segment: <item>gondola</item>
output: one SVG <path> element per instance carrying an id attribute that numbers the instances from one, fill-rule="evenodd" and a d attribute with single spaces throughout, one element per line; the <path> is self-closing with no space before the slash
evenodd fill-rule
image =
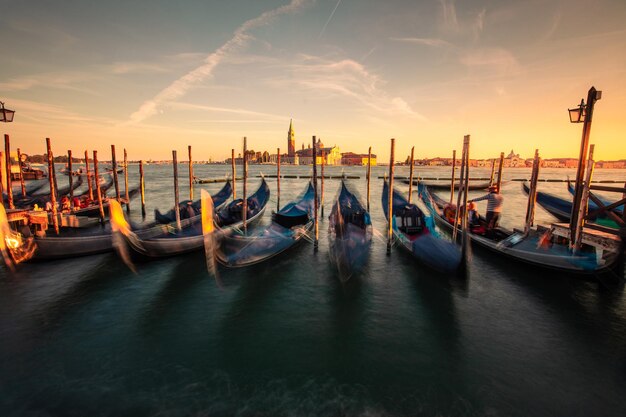
<path id="1" fill-rule="evenodd" d="M 204 237 L 202 231 L 201 214 L 186 221 L 179 230 L 173 225 L 168 226 L 164 232 L 149 239 L 143 239 L 131 230 L 123 235 L 123 240 L 136 256 L 147 258 L 157 258 L 173 256 L 201 249 L 204 245 Z M 238 199 L 215 210 L 215 223 L 218 228 L 222 228 L 224 233 L 228 233 L 243 226 L 242 215 L 242 199 Z M 251 228 L 260 220 L 265 210 L 271 191 L 263 178 L 260 185 L 254 194 L 247 198 L 248 209 L 246 225 Z M 115 219 L 111 222 L 116 222 L 121 230 L 129 230 L 126 226 L 118 223 L 124 219 Z M 123 255 L 120 249 L 119 254 Z"/>
<path id="2" fill-rule="evenodd" d="M 450 273 L 459 271 L 462 266 L 462 256 L 460 247 L 442 236 L 436 229 L 433 214 L 426 215 L 416 204 L 411 204 L 394 188 L 392 205 L 393 209 L 392 230 L 395 241 L 403 248 L 422 263 L 439 272 Z M 385 179 L 383 186 L 382 203 L 385 216 L 389 220 L 388 209 L 388 183 Z"/>
<path id="3" fill-rule="evenodd" d="M 559 220 L 559 221 L 567 223 L 570 221 L 572 208 L 573 204 L 572 201 L 548 193 L 537 191 L 537 203 L 544 209 Z M 590 199 L 588 202 L 588 211 L 591 212 L 598 210 L 598 206 Z M 529 187 L 527 183 L 523 183 L 522 188 L 525 194 L 529 194 Z M 613 211 L 619 216 L 622 217 L 622 211 L 618 208 Z M 573 193 L 573 186 L 568 183 L 568 190 Z M 601 199 L 602 202 L 605 206 L 610 204 L 607 200 Z M 606 213 L 599 215 L 602 219 L 606 218 Z M 608 220 L 611 224 L 607 225 L 615 227 L 614 223 Z"/>
<path id="4" fill-rule="evenodd" d="M 272 214 L 272 223 L 264 228 L 246 235 L 236 232 L 229 235 L 223 235 L 220 240 L 220 246 L 216 253 L 217 261 L 228 267 L 244 267 L 256 264 L 271 259 L 298 244 L 313 226 L 314 192 L 313 184 L 309 182 L 303 194 L 295 201 L 290 203 L 278 211 Z"/>
<path id="5" fill-rule="evenodd" d="M 575 194 L 575 186 L 568 178 L 567 185 L 568 191 L 573 197 Z M 624 205 L 621 205 L 612 210 L 614 213 L 620 217 L 624 216 L 623 215 Z M 589 211 L 593 211 L 599 208 L 595 202 L 590 199 L 588 202 L 589 207 Z M 613 203 L 600 196 L 596 196 L 605 207 Z M 602 215 L 605 216 L 605 214 Z"/>
<path id="6" fill-rule="evenodd" d="M 201 200 L 199 199 L 194 201 L 186 200 L 179 204 L 179 208 L 180 218 L 192 217 L 196 215 L 200 214 L 201 204 Z M 216 194 L 212 196 L 213 203 L 215 207 L 220 207 L 232 194 L 232 185 L 229 179 L 221 190 Z M 174 208 L 163 214 L 157 209 L 155 209 L 155 221 L 160 224 L 167 224 L 176 221 L 176 214 Z"/>
<path id="7" fill-rule="evenodd" d="M 508 230 L 502 227 L 498 227 L 489 234 L 484 228 L 484 220 L 481 216 L 479 220 L 481 224 L 470 227 L 469 237 L 472 242 L 503 257 L 541 268 L 576 274 L 598 274 L 609 271 L 615 266 L 618 259 L 617 253 L 605 251 L 599 256 L 593 248 L 585 245 L 578 254 L 574 254 L 569 248 L 567 243 L 560 242 L 558 238 L 551 235 L 550 229 L 540 230 L 532 230 L 527 236 L 523 232 Z M 443 216 L 444 209 L 448 206 L 447 202 L 436 195 L 428 191 L 427 187 L 421 187 L 417 190 L 425 201 L 430 201 L 435 218 L 438 224 L 452 232 L 454 223 Z"/>
<path id="8" fill-rule="evenodd" d="M 337 268 L 340 280 L 345 283 L 366 264 L 372 242 L 372 225 L 370 215 L 354 193 L 349 190 L 344 180 L 342 178 L 340 189 L 329 217 L 329 253 L 331 261 Z"/>

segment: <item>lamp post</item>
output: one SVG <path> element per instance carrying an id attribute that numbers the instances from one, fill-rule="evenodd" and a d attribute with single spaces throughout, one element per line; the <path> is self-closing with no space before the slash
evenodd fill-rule
<path id="1" fill-rule="evenodd" d="M 570 224 L 570 242 L 573 243 L 576 232 L 583 188 L 582 186 L 584 173 L 585 173 L 591 126 L 595 102 L 601 98 L 602 92 L 597 90 L 593 86 L 588 90 L 587 103 L 582 99 L 579 105 L 568 110 L 571 123 L 583 123 L 583 127 L 580 151 L 577 169 L 575 191 L 572 208 Z"/>
<path id="2" fill-rule="evenodd" d="M 0 102 L 0 122 L 13 122 L 14 115 L 15 111 L 5 108 L 4 102 Z"/>

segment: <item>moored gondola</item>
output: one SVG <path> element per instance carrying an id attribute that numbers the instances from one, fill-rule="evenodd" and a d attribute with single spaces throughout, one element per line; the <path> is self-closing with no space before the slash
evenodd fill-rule
<path id="1" fill-rule="evenodd" d="M 462 255 L 460 247 L 440 234 L 436 229 L 433 213 L 426 213 L 415 204 L 411 204 L 394 188 L 392 204 L 393 209 L 392 228 L 394 239 L 399 245 L 422 263 L 435 270 L 446 273 L 456 273 L 462 266 Z M 385 216 L 389 220 L 388 209 L 388 203 L 389 187 L 386 179 L 383 184 L 382 203 Z"/>
<path id="2" fill-rule="evenodd" d="M 372 225 L 370 216 L 356 194 L 349 190 L 346 182 L 342 179 L 339 191 L 329 217 L 329 254 L 331 261 L 336 267 L 341 281 L 346 282 L 363 268 L 367 262 L 372 240 Z"/>
<path id="3" fill-rule="evenodd" d="M 295 201 L 290 203 L 277 212 L 272 214 L 272 221 L 270 225 L 256 232 L 249 234 L 235 233 L 223 235 L 220 241 L 220 246 L 216 253 L 217 260 L 222 264 L 229 267 L 243 267 L 253 265 L 271 259 L 298 244 L 313 227 L 314 188 L 309 181 L 303 194 Z"/>
<path id="4" fill-rule="evenodd" d="M 503 257 L 539 267 L 568 273 L 581 274 L 597 274 L 610 271 L 616 264 L 619 258 L 617 252 L 607 251 L 598 251 L 594 248 L 586 245 L 578 253 L 574 253 L 569 247 L 568 243 L 557 237 L 552 235 L 549 227 L 541 230 L 531 230 L 528 234 L 515 230 L 511 231 L 499 226 L 489 232 L 484 226 L 485 220 L 479 216 L 478 224 L 470 227 L 469 237 L 472 242 Z M 448 203 L 435 194 L 429 192 L 427 187 L 422 186 L 418 189 L 423 199 L 431 202 L 432 210 L 439 225 L 451 231 L 453 230 L 453 224 L 452 217 L 444 216 L 444 210 L 448 210 Z"/>

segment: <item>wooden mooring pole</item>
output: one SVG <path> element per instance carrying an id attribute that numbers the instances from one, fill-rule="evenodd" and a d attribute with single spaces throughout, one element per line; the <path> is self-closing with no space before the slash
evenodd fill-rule
<path id="1" fill-rule="evenodd" d="M 188 147 L 188 160 L 189 182 L 189 199 L 193 201 L 194 196 L 193 183 L 193 167 L 192 152 L 192 148 L 190 144 Z"/>
<path id="2" fill-rule="evenodd" d="M 86 175 L 88 186 L 88 192 L 89 202 L 93 201 L 94 197 L 93 195 L 92 178 L 90 174 L 89 164 L 88 157 L 88 152 L 89 151 L 85 150 L 85 161 Z"/>
<path id="3" fill-rule="evenodd" d="M 317 167 L 316 137 L 312 135 L 312 158 L 313 168 L 312 172 L 314 188 L 314 251 L 317 252 L 319 243 L 319 226 L 318 211 L 319 207 L 318 194 Z"/>
<path id="4" fill-rule="evenodd" d="M 464 138 L 465 158 L 464 163 L 465 168 L 464 177 L 464 182 L 460 184 L 463 190 L 463 216 L 461 221 L 462 239 L 461 247 L 463 252 L 463 259 L 465 259 L 465 254 L 464 252 L 467 248 L 469 236 L 468 235 L 468 212 L 467 208 L 468 202 L 469 178 L 469 163 L 470 141 L 470 135 L 465 135 Z"/>
<path id="5" fill-rule="evenodd" d="M 371 152 L 372 150 L 371 145 L 368 150 L 368 154 L 367 173 L 367 193 L 366 191 L 367 197 L 367 210 L 369 213 L 370 209 L 370 194 L 371 174 Z"/>
<path id="6" fill-rule="evenodd" d="M 95 185 L 96 197 L 98 202 L 99 210 L 99 216 L 102 223 L 104 222 L 105 215 L 104 211 L 103 202 L 103 198 L 100 185 L 99 176 L 99 172 L 97 151 L 95 149 L 93 152 L 93 161 L 94 171 Z"/>
<path id="7" fill-rule="evenodd" d="M 117 170 L 117 163 L 116 158 L 115 145 L 111 145 L 112 165 L 113 171 L 113 175 L 115 190 L 116 199 L 119 204 L 120 200 L 120 192 L 118 179 Z"/>
<path id="8" fill-rule="evenodd" d="M 325 157 L 324 152 L 320 149 L 321 155 L 321 177 L 320 179 L 321 191 L 320 201 L 321 215 L 322 220 L 324 217 L 324 185 Z"/>
<path id="9" fill-rule="evenodd" d="M 409 205 L 411 202 L 412 192 L 413 180 L 414 160 L 414 147 L 411 148 L 410 163 L 409 186 L 408 199 L 407 198 Z"/>
<path id="10" fill-rule="evenodd" d="M 247 137 L 243 137 L 243 190 L 242 213 L 243 231 L 245 236 L 247 233 L 247 211 L 248 207 L 247 200 L 247 174 L 248 176 L 247 169 Z"/>
<path id="11" fill-rule="evenodd" d="M 582 243 L 583 228 L 585 223 L 585 217 L 587 213 L 591 179 L 594 171 L 595 163 L 593 159 L 594 147 L 593 143 L 589 148 L 589 154 L 587 164 L 587 168 L 585 180 L 582 184 L 582 191 L 578 214 L 576 218 L 575 232 L 574 236 L 573 247 L 574 253 L 578 253 L 581 249 Z"/>
<path id="12" fill-rule="evenodd" d="M 527 235 L 529 234 L 534 222 L 535 209 L 536 205 L 537 187 L 539 173 L 539 169 L 540 161 L 538 149 L 536 149 L 533 161 L 533 165 L 531 175 L 529 192 L 528 199 L 526 216 L 525 221 L 524 234 Z"/>
<path id="13" fill-rule="evenodd" d="M 458 229 L 459 221 L 461 213 L 461 206 L 463 194 L 466 193 L 465 186 L 466 181 L 465 179 L 467 156 L 467 151 L 469 139 L 469 135 L 465 135 L 464 139 L 461 160 L 461 165 L 459 183 L 459 191 L 457 195 L 457 201 L 455 214 L 454 221 L 453 225 L 454 225 L 452 237 L 452 241 L 455 242 L 457 241 Z M 466 213 L 465 207 L 462 208 Z"/>
<path id="14" fill-rule="evenodd" d="M 22 155 L 20 149 L 21 148 L 17 148 L 18 163 L 19 171 L 19 176 L 21 188 L 21 193 L 22 197 L 26 197 L 25 182 L 24 183 L 23 168 Z"/>
<path id="15" fill-rule="evenodd" d="M 280 186 L 281 178 L 281 174 L 280 170 L 281 166 L 281 159 L 280 148 L 277 148 L 277 211 L 281 210 L 280 209 L 280 196 L 281 190 Z"/>
<path id="16" fill-rule="evenodd" d="M 453 203 L 455 190 L 455 180 L 456 150 L 453 150 L 452 164 L 451 181 L 451 188 L 450 199 L 449 204 L 451 205 Z"/>
<path id="17" fill-rule="evenodd" d="M 601 98 L 601 91 L 597 91 L 593 86 L 588 90 L 587 103 L 581 102 L 581 112 L 584 107 L 585 115 L 583 126 L 579 157 L 577 169 L 575 188 L 575 192 L 572 206 L 570 226 L 570 236 L 576 236 L 576 227 L 578 223 L 578 215 L 582 199 L 582 190 L 584 177 L 586 168 L 587 154 L 595 102 Z"/>
<path id="18" fill-rule="evenodd" d="M 52 216 L 52 220 L 54 229 L 56 234 L 59 234 L 59 225 L 57 213 L 57 209 L 56 184 L 54 172 L 54 167 L 53 154 L 51 148 L 51 143 L 50 138 L 46 138 L 47 155 L 48 163 L 49 179 L 50 197 Z"/>
<path id="19" fill-rule="evenodd" d="M 237 199 L 236 188 L 236 174 L 235 153 L 235 149 L 231 149 L 231 160 L 232 180 L 232 186 L 233 200 Z"/>
<path id="20" fill-rule="evenodd" d="M 497 189 L 497 193 L 501 192 L 500 187 L 501 189 L 502 177 L 504 159 L 504 152 L 501 152 L 500 157 L 498 170 Z"/>
<path id="21" fill-rule="evenodd" d="M 141 204 L 141 208 L 142 218 L 146 218 L 145 196 L 145 188 L 144 175 L 143 160 L 140 160 L 139 165 L 139 172 L 140 190 Z"/>
<path id="22" fill-rule="evenodd" d="M 13 198 L 12 184 L 11 171 L 10 144 L 10 138 L 8 134 L 4 134 L 5 146 L 5 160 L 7 191 L 7 197 L 10 210 L 15 208 Z"/>
<path id="23" fill-rule="evenodd" d="M 124 165 L 124 175 L 125 191 L 126 209 L 127 213 L 130 213 L 130 197 L 129 192 L 128 171 L 128 166 L 127 151 L 124 147 L 123 151 L 124 159 L 123 163 Z"/>
<path id="24" fill-rule="evenodd" d="M 394 171 L 395 149 L 395 138 L 391 138 L 390 152 L 389 173 L 388 206 L 388 218 L 387 241 L 387 254 L 391 254 L 391 250 L 393 235 L 393 193 Z"/>
<path id="25" fill-rule="evenodd" d="M 179 189 L 178 180 L 178 170 L 177 151 L 173 149 L 172 153 L 172 157 L 174 182 L 174 191 L 175 203 L 174 207 L 176 219 L 176 225 L 178 230 L 182 230 L 180 215 Z"/>
<path id="26" fill-rule="evenodd" d="M 495 170 L 496 160 L 495 157 L 492 161 L 491 171 L 490 176 L 489 186 L 491 186 L 493 185 Z"/>
<path id="27" fill-rule="evenodd" d="M 3 174 L 1 168 L 0 171 L 0 204 L 3 204 L 4 206 L 4 191 Z M 4 157 L 4 152 L 0 151 L 0 159 L 1 161 Z"/>
<path id="28" fill-rule="evenodd" d="M 74 207 L 74 204 L 73 199 L 74 201 L 73 182 L 73 172 L 72 155 L 72 151 L 68 150 L 68 159 L 69 181 L 70 207 L 73 211 Z"/>

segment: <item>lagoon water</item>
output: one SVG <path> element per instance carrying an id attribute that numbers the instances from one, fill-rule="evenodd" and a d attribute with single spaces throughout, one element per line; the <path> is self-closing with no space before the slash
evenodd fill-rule
<path id="1" fill-rule="evenodd" d="M 13 274 L 0 270 L 0 415 L 5 416 L 363 416 L 625 416 L 626 410 L 626 301 L 622 289 L 564 276 L 557 276 L 496 258 L 483 251 L 475 250 L 467 280 L 431 272 L 397 249 L 386 255 L 384 237 L 385 224 L 380 201 L 384 167 L 373 169 L 371 212 L 376 233 L 366 269 L 342 287 L 329 261 L 326 235 L 327 219 L 321 221 L 319 252 L 307 242 L 266 264 L 239 270 L 219 269 L 222 289 L 206 271 L 202 252 L 137 265 L 135 276 L 114 253 L 54 262 L 24 264 Z M 156 207 L 165 210 L 173 206 L 171 165 L 146 166 L 148 214 Z M 519 182 L 508 182 L 502 189 L 505 201 L 504 227 L 522 226 L 526 201 Z M 284 179 L 280 203 L 285 204 L 303 191 L 307 179 Z M 197 165 L 194 173 L 202 179 L 228 174 L 229 166 Z M 352 184 L 365 199 L 365 170 L 360 167 L 343 168 L 347 175 L 361 175 Z M 340 181 L 326 179 L 324 208 L 326 217 Z M 626 180 L 625 170 L 596 170 L 595 179 Z M 573 178 L 575 170 L 543 169 L 540 178 Z M 540 182 L 540 190 L 567 196 L 565 183 Z M 419 168 L 419 175 L 449 177 L 449 168 Z M 530 169 L 508 169 L 503 179 L 530 177 Z M 311 167 L 282 167 L 283 174 L 307 175 Z M 275 173 L 275 166 L 250 166 L 251 175 Z M 185 165 L 180 165 L 181 201 L 187 193 Z M 551 223 L 551 216 L 538 207 L 537 223 Z M 140 222 L 139 200 L 132 200 L 132 219 Z M 273 193 L 270 204 L 276 208 L 275 179 L 268 179 Z M 472 171 L 472 177 L 487 177 L 489 169 Z M 223 184 L 195 185 L 214 192 Z M 340 175 L 342 168 L 327 167 L 326 174 Z M 131 185 L 136 183 L 137 166 L 131 166 Z M 255 190 L 259 179 L 250 178 L 248 189 Z M 395 175 L 408 175 L 407 167 L 399 167 Z"/>

